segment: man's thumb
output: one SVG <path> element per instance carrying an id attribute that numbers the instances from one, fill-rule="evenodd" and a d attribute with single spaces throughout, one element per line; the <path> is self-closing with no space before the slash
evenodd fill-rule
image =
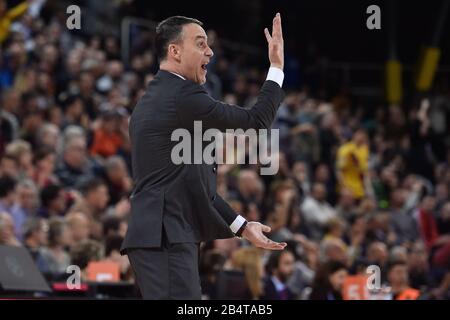
<path id="1" fill-rule="evenodd" d="M 265 232 L 270 232 L 271 230 L 271 228 L 270 227 L 266 225 L 262 225 L 262 231 Z"/>

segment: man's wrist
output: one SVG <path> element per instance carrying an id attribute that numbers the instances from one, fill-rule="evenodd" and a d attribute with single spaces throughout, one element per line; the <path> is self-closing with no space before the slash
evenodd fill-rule
<path id="1" fill-rule="evenodd" d="M 242 233 L 245 228 L 246 223 L 247 225 L 247 220 L 242 216 L 241 215 L 237 215 L 237 216 L 233 222 L 230 226 L 230 228 L 233 234 L 237 235 Z"/>
<path id="2" fill-rule="evenodd" d="M 272 63 L 271 62 L 270 67 L 277 68 L 283 71 L 284 66 L 282 64 Z"/>
<path id="3" fill-rule="evenodd" d="M 246 220 L 235 234 L 236 237 L 242 238 L 242 235 L 248 223 Z"/>
<path id="4" fill-rule="evenodd" d="M 281 88 L 283 83 L 284 77 L 284 73 L 282 69 L 271 65 L 271 66 L 268 71 L 266 80 L 270 80 L 276 82 L 280 87 Z"/>

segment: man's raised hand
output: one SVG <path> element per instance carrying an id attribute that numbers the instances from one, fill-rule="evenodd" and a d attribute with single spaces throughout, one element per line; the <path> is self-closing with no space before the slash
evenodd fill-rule
<path id="1" fill-rule="evenodd" d="M 268 47 L 269 59 L 272 67 L 276 67 L 282 69 L 283 69 L 284 65 L 284 45 L 282 32 L 281 19 L 280 13 L 277 13 L 273 20 L 272 31 L 272 36 L 267 28 L 263 29 L 268 43 Z"/>

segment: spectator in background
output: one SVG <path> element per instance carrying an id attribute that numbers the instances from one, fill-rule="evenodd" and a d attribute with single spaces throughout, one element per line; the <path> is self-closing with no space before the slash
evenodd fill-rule
<path id="1" fill-rule="evenodd" d="M 19 18 L 23 14 L 25 13 L 29 6 L 29 2 L 25 1 L 12 8 L 8 10 L 7 7 L 7 1 L 3 0 L 0 0 L 0 44 L 4 42 L 8 37 L 10 33 L 10 27 L 13 21 Z"/>
<path id="2" fill-rule="evenodd" d="M 93 142 L 90 148 L 91 155 L 97 155 L 106 158 L 117 154 L 122 147 L 124 146 L 125 140 L 124 134 L 121 130 L 121 121 L 122 117 L 117 110 L 107 110 L 102 114 L 99 126 L 94 132 Z"/>
<path id="3" fill-rule="evenodd" d="M 353 195 L 356 199 L 361 199 L 366 193 L 366 184 L 369 156 L 369 150 L 366 132 L 362 129 L 358 129 L 353 134 L 352 140 L 340 146 L 337 152 L 337 157 L 336 161 L 337 173 L 340 188 L 347 188 L 352 191 Z"/>
<path id="4" fill-rule="evenodd" d="M 122 198 L 127 198 L 131 192 L 132 188 L 132 180 L 128 172 L 125 161 L 121 157 L 117 156 L 113 156 L 108 158 L 105 162 L 106 179 L 109 191 L 110 198 L 109 203 L 110 205 L 114 205 L 118 203 Z"/>
<path id="5" fill-rule="evenodd" d="M 44 123 L 46 124 L 42 125 L 38 131 L 38 134 L 36 140 L 37 147 L 47 150 L 56 150 L 59 136 L 60 135 L 60 131 L 59 127 L 55 124 L 51 123 Z"/>
<path id="6" fill-rule="evenodd" d="M 85 281 L 88 279 L 86 270 L 90 262 L 98 261 L 102 260 L 104 254 L 102 249 L 102 245 L 98 241 L 86 239 L 81 241 L 77 243 L 71 248 L 70 255 L 72 264 L 78 266 L 81 270 L 81 281 Z"/>
<path id="7" fill-rule="evenodd" d="M 57 167 L 56 174 L 64 187 L 75 187 L 85 180 L 92 176 L 91 168 L 87 156 L 87 151 L 86 140 L 84 136 L 75 135 L 70 137 L 69 137 L 65 143 L 63 153 L 63 158 Z"/>
<path id="8" fill-rule="evenodd" d="M 42 189 L 40 196 L 41 202 L 41 206 L 38 211 L 37 215 L 44 218 L 49 218 L 55 216 L 61 216 L 65 213 L 67 204 L 66 199 L 66 193 L 63 188 L 59 185 L 48 185 Z"/>
<path id="9" fill-rule="evenodd" d="M 305 198 L 302 204 L 301 209 L 305 221 L 311 229 L 310 231 L 314 239 L 321 239 L 323 236 L 325 227 L 330 220 L 336 217 L 336 213 L 329 203 L 326 202 L 327 193 L 326 192 L 326 187 L 321 183 L 315 183 L 312 187 L 311 194 Z"/>
<path id="10" fill-rule="evenodd" d="M 19 246 L 21 245 L 18 239 L 16 238 L 15 233 L 14 222 L 9 213 L 0 211 L 0 244 L 4 245 L 15 246 Z"/>
<path id="11" fill-rule="evenodd" d="M 393 261 L 388 265 L 387 276 L 388 281 L 391 288 L 392 296 L 392 300 L 415 300 L 419 297 L 420 293 L 418 290 L 409 287 L 408 278 L 409 278 L 408 269 L 406 262 L 402 261 Z"/>
<path id="12" fill-rule="evenodd" d="M 49 185 L 58 183 L 58 179 L 54 173 L 56 161 L 56 153 L 51 149 L 47 147 L 42 147 L 35 152 L 33 162 L 36 169 L 32 177 L 33 180 L 39 188 L 44 188 Z"/>
<path id="13" fill-rule="evenodd" d="M 20 181 L 17 185 L 17 200 L 14 206 L 11 214 L 15 222 L 16 231 L 16 235 L 21 239 L 22 234 L 23 230 L 23 226 L 28 218 L 35 216 L 39 202 L 37 191 L 38 191 L 36 186 L 33 181 L 29 179 L 25 179 Z"/>
<path id="14" fill-rule="evenodd" d="M 310 300 L 342 300 L 342 289 L 344 281 L 348 273 L 346 265 L 340 262 L 336 261 L 330 261 L 320 266 L 315 277 L 312 285 L 312 289 L 311 293 L 309 297 Z"/>
<path id="15" fill-rule="evenodd" d="M 266 266 L 267 268 L 267 275 L 264 284 L 264 294 L 262 298 L 264 300 L 290 300 L 294 299 L 294 295 L 287 286 L 287 281 L 294 271 L 294 255 L 288 250 L 279 251 L 273 252 L 270 256 Z"/>
<path id="16" fill-rule="evenodd" d="M 43 255 L 42 251 L 44 247 L 48 244 L 48 225 L 47 221 L 41 218 L 36 218 L 34 217 L 27 220 L 24 226 L 24 230 L 23 234 L 24 240 L 23 242 L 25 247 L 30 253 L 38 268 L 42 273 L 47 274 L 49 273 L 49 266 Z"/>
<path id="17" fill-rule="evenodd" d="M 407 245 L 413 241 L 418 237 L 418 233 L 417 224 L 412 214 L 406 205 L 407 193 L 405 189 L 399 188 L 393 190 L 391 196 L 391 210 L 390 219 L 392 227 L 396 235 L 398 245 L 399 244 L 405 244 Z"/>
<path id="18" fill-rule="evenodd" d="M 34 168 L 32 162 L 33 155 L 30 143 L 26 141 L 22 140 L 17 140 L 7 145 L 5 153 L 9 155 L 15 159 L 18 165 L 19 173 L 19 178 L 23 178 L 32 177 L 34 172 Z"/>
<path id="19" fill-rule="evenodd" d="M 22 218 L 24 214 L 19 207 L 15 205 L 17 197 L 16 193 L 17 189 L 17 184 L 16 180 L 8 176 L 0 176 L 0 211 L 6 212 L 10 214 L 13 219 L 19 219 L 20 221 L 18 223 L 21 223 L 21 218 Z M 16 223 L 16 221 L 14 221 L 14 226 Z"/>
<path id="20" fill-rule="evenodd" d="M 54 279 L 58 279 L 60 277 L 64 277 L 67 271 L 67 268 L 70 264 L 70 255 L 65 251 L 72 242 L 70 232 L 66 221 L 60 217 L 53 217 L 49 220 L 48 247 L 42 249 L 42 255 L 48 266 L 48 271 Z"/>
<path id="21" fill-rule="evenodd" d="M 251 299 L 256 300 L 260 298 L 263 294 L 263 280 L 264 266 L 262 262 L 262 253 L 260 249 L 252 247 L 248 247 L 246 248 L 242 248 L 232 253 L 231 264 L 234 270 L 241 271 L 244 275 L 248 290 L 248 295 L 245 299 Z"/>
<path id="22" fill-rule="evenodd" d="M 124 239 L 120 234 L 110 235 L 110 236 L 106 237 L 105 244 L 105 257 L 104 261 L 107 261 L 116 263 L 119 265 L 121 277 L 121 280 L 130 280 L 132 274 L 131 273 L 130 264 L 127 256 L 122 256 L 120 253 L 120 248 Z"/>
<path id="23" fill-rule="evenodd" d="M 77 244 L 85 240 L 89 240 L 90 229 L 90 225 L 89 220 L 85 213 L 78 211 L 74 211 L 69 213 L 65 216 L 65 219 L 69 228 L 70 233 L 72 242 L 70 246 L 72 247 Z"/>
<path id="24" fill-rule="evenodd" d="M 119 236 L 125 237 L 126 231 L 128 226 L 127 222 L 123 219 L 115 216 L 107 216 L 103 221 L 103 237 L 106 238 L 110 236 L 117 235 L 121 235 Z"/>
<path id="25" fill-rule="evenodd" d="M 100 240 L 102 236 L 102 219 L 106 213 L 106 210 L 109 199 L 108 189 L 104 181 L 100 179 L 94 178 L 85 182 L 82 186 L 82 197 L 78 199 L 70 209 L 70 211 L 80 211 L 86 213 L 90 220 L 91 231 L 90 236 L 95 239 Z"/>

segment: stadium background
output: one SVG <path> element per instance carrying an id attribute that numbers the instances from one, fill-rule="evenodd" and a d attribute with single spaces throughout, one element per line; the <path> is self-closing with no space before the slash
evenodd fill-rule
<path id="1" fill-rule="evenodd" d="M 370 1 L 281 1 L 171 2 L 154 4 L 141 0 L 109 1 L 0 1 L 0 87 L 1 91 L 0 180 L 0 244 L 25 247 L 54 290 L 49 296 L 103 297 L 137 297 L 127 259 L 118 254 L 129 212 L 128 196 L 132 188 L 127 127 L 127 119 L 137 100 L 157 70 L 152 44 L 156 22 L 178 13 L 204 21 L 215 55 L 209 67 L 207 87 L 213 97 L 248 107 L 254 100 L 268 68 L 267 50 L 262 30 L 269 25 L 273 14 L 278 11 L 282 13 L 285 42 L 285 89 L 287 94 L 274 123 L 281 133 L 280 173 L 275 176 L 259 176 L 254 166 L 219 166 L 218 191 L 246 218 L 268 223 L 272 228 L 271 239 L 289 241 L 289 251 L 271 254 L 250 247 L 244 240 L 234 239 L 204 244 L 202 248 L 201 271 L 205 299 L 338 299 L 343 298 L 404 299 L 448 299 L 450 283 L 450 152 L 449 129 L 450 23 L 445 20 L 448 7 L 444 2 Z M 72 264 L 80 266 L 86 286 L 79 290 L 65 291 L 66 267 Z M 368 265 L 380 266 L 382 289 L 367 293 L 364 283 Z M 366 7 L 375 3 L 381 7 L 382 30 L 368 30 Z M 81 7 L 81 30 L 68 30 L 66 7 L 75 3 Z M 105 267 L 119 272 L 117 283 L 102 284 L 90 281 Z M 22 293 L 2 292 L 3 297 Z"/>

